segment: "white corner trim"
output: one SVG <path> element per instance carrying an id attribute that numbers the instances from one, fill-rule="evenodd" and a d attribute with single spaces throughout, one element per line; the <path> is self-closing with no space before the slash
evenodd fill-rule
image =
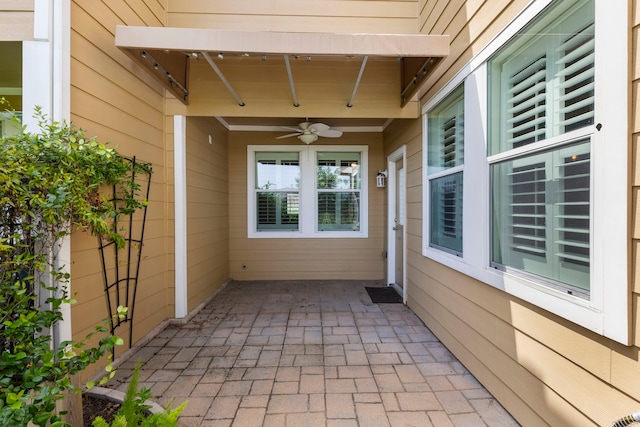
<path id="1" fill-rule="evenodd" d="M 33 117 L 36 106 L 40 107 L 49 120 L 70 122 L 70 13 L 70 0 L 34 0 L 34 36 L 33 40 L 23 42 L 22 53 L 22 72 L 23 122 L 29 132 L 39 133 L 38 119 Z M 71 259 L 71 237 L 67 236 L 57 242 L 50 256 L 55 268 L 70 273 Z M 57 323 L 53 332 L 53 338 L 55 345 L 72 339 L 72 326 L 71 305 L 64 303 L 61 308 L 62 321 Z M 66 284 L 68 294 L 73 296 L 72 281 Z"/>
<path id="2" fill-rule="evenodd" d="M 48 0 L 34 0 L 34 40 L 49 40 L 52 33 L 51 22 L 52 10 L 53 4 Z"/>
<path id="3" fill-rule="evenodd" d="M 67 273 L 71 273 L 71 241 L 70 236 L 65 236 L 54 244 L 52 255 L 52 263 L 55 269 L 61 272 Z M 71 341 L 73 337 L 71 310 L 70 303 L 63 303 L 60 308 L 62 315 L 62 321 L 55 324 L 53 334 L 54 347 L 58 348 L 62 342 Z M 73 296 L 71 288 L 71 278 L 67 284 L 66 290 L 69 297 Z M 62 296 L 63 290 L 60 286 L 57 286 L 56 297 Z"/>
<path id="4" fill-rule="evenodd" d="M 52 16 L 53 23 L 51 31 L 52 66 L 53 76 L 52 97 L 53 101 L 51 115 L 56 120 L 63 120 L 70 121 L 71 116 L 70 105 L 70 90 L 71 84 L 70 80 L 71 36 L 71 11 L 70 0 L 53 1 Z"/>
<path id="5" fill-rule="evenodd" d="M 175 318 L 179 319 L 185 317 L 188 312 L 187 283 L 187 223 L 186 170 L 186 117 L 177 115 L 174 118 L 174 197 L 175 219 L 175 249 L 174 253 L 175 261 Z"/>

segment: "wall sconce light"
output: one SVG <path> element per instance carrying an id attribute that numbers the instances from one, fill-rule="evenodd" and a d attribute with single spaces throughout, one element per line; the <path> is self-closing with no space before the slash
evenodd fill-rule
<path id="1" fill-rule="evenodd" d="M 385 186 L 385 181 L 387 177 L 388 173 L 387 170 L 379 170 L 376 177 L 376 187 L 380 188 L 384 188 Z"/>

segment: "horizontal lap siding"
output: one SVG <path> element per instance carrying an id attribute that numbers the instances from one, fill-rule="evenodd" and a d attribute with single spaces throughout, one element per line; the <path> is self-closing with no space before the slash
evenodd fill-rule
<path id="1" fill-rule="evenodd" d="M 634 0 L 632 50 L 633 105 L 632 124 L 633 204 L 632 285 L 634 346 L 627 348 L 537 308 L 525 302 L 427 259 L 422 256 L 422 135 L 416 135 L 416 130 L 421 128 L 421 121 L 397 121 L 385 131 L 385 153 L 389 154 L 402 144 L 407 144 L 407 213 L 408 217 L 407 288 L 409 305 L 450 349 L 523 425 L 581 426 L 596 425 L 610 425 L 614 419 L 640 407 L 637 384 L 640 380 L 640 364 L 638 357 L 640 338 L 640 277 L 637 269 L 640 264 L 640 222 L 636 207 L 640 205 L 640 182 L 638 141 L 640 136 L 639 93 L 640 71 L 638 53 L 640 13 Z M 420 1 L 420 32 L 435 34 L 449 34 L 452 38 L 451 53 L 430 77 L 422 99 L 425 103 L 440 89 L 476 54 L 526 5 L 529 1 L 485 0 L 465 1 L 451 0 Z"/>
<path id="2" fill-rule="evenodd" d="M 228 279 L 229 275 L 228 200 L 228 176 L 227 131 L 213 118 L 196 118 L 187 118 L 186 166 L 187 170 L 187 238 L 188 306 L 189 311 L 199 304 Z"/>
<path id="3" fill-rule="evenodd" d="M 633 0 L 631 8 L 631 21 L 632 26 L 631 37 L 630 72 L 632 81 L 631 94 L 631 126 L 632 134 L 630 151 L 632 158 L 630 170 L 632 174 L 631 180 L 632 188 L 631 196 L 632 228 L 631 256 L 632 300 L 632 311 L 633 319 L 632 328 L 634 347 L 628 348 L 616 346 L 612 355 L 612 381 L 627 393 L 634 396 L 638 395 L 638 385 L 640 381 L 640 370 L 638 360 L 638 355 L 640 344 L 640 213 L 638 206 L 640 187 L 640 150 L 638 144 L 640 140 L 640 6 L 639 0 Z"/>
<path id="4" fill-rule="evenodd" d="M 369 237 L 348 239 L 330 238 L 317 239 L 309 238 L 293 239 L 247 238 L 247 145 L 273 144 L 278 133 L 248 132 L 231 132 L 229 145 L 230 217 L 230 276 L 237 280 L 318 279 L 337 279 L 380 280 L 384 277 L 385 260 L 382 255 L 384 248 L 384 192 L 375 187 L 375 175 L 378 169 L 384 169 L 382 154 L 382 135 L 374 133 L 345 133 L 339 140 L 340 145 L 369 145 Z M 288 143 L 292 140 L 279 140 L 278 143 Z M 301 144 L 297 139 L 291 144 Z M 315 144 L 325 144 L 321 139 Z"/>
<path id="5" fill-rule="evenodd" d="M 0 0 L 0 41 L 15 41 L 32 40 L 34 28 L 34 0 Z"/>
<path id="6" fill-rule="evenodd" d="M 497 33 L 509 23 L 512 18 L 528 4 L 529 0 L 477 0 L 464 2 L 457 0 L 439 0 L 428 2 L 427 6 L 421 9 L 421 15 L 420 32 L 426 34 L 445 34 L 451 36 L 450 47 L 450 54 L 439 64 L 435 73 L 428 77 L 424 86 L 427 91 L 426 100 L 434 94 L 464 66 L 475 55 L 495 37 Z"/>
<path id="7" fill-rule="evenodd" d="M 116 1 L 78 0 L 71 3 L 71 122 L 86 131 L 86 135 L 95 136 L 102 142 L 107 142 L 125 156 L 134 156 L 140 161 L 152 163 L 153 169 L 139 278 L 133 333 L 134 343 L 172 314 L 167 308 L 170 298 L 168 288 L 173 282 L 167 253 L 170 242 L 167 233 L 174 234 L 167 226 L 167 193 L 165 185 L 167 171 L 164 134 L 165 126 L 163 111 L 163 89 L 134 64 L 125 54 L 114 46 L 115 25 L 162 25 L 164 18 L 163 8 L 157 0 Z M 71 310 L 75 337 L 80 339 L 93 330 L 93 326 L 108 316 L 103 286 L 102 271 L 96 239 L 83 234 L 72 237 L 72 290 L 77 293 L 78 304 Z M 115 332 L 127 341 L 128 333 L 126 326 Z M 84 372 L 85 376 L 91 375 L 97 368 Z"/>
<path id="8" fill-rule="evenodd" d="M 339 32 L 400 33 L 414 33 L 418 31 L 417 10 L 418 0 L 398 1 L 368 0 L 313 0 L 301 2 L 296 0 L 289 0 L 274 2 L 258 2 L 250 0 L 239 0 L 223 2 L 205 2 L 194 0 L 169 0 L 168 26 L 183 27 L 254 30 L 259 31 Z"/>
<path id="9" fill-rule="evenodd" d="M 333 59 L 312 59 L 309 63 L 305 57 L 293 58 L 289 61 L 299 106 L 294 108 L 286 64 L 282 57 L 270 57 L 264 61 L 256 57 L 226 57 L 222 60 L 214 59 L 225 78 L 246 105 L 242 107 L 238 106 L 233 97 L 205 60 L 190 62 L 190 89 L 188 115 L 215 116 L 236 115 L 250 117 L 338 117 L 342 116 L 361 117 L 395 117 L 399 114 L 417 116 L 417 108 L 399 109 L 400 63 L 392 59 L 372 59 L 368 61 L 353 100 L 353 108 L 346 108 L 347 103 L 354 91 L 354 85 L 362 64 L 361 58 L 348 61 Z"/>

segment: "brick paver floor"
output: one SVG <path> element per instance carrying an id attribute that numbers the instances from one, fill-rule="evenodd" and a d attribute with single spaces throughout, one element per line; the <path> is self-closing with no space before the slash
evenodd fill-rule
<path id="1" fill-rule="evenodd" d="M 154 399 L 163 406 L 172 401 L 174 407 L 187 399 L 188 404 L 180 420 L 182 426 L 226 426 L 238 427 L 261 426 L 285 427 L 462 426 L 519 426 L 506 411 L 408 308 L 401 304 L 373 304 L 365 290 L 372 282 L 350 281 L 256 281 L 230 283 L 184 325 L 170 325 L 141 347 L 119 367 L 117 375 L 106 386 L 124 391 L 136 360 L 141 362 L 140 384 L 151 389 Z"/>

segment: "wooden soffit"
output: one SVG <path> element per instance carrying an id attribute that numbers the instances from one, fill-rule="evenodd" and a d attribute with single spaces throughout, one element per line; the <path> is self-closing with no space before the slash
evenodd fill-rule
<path id="1" fill-rule="evenodd" d="M 254 95 L 256 104 L 262 102 L 256 92 L 273 90 L 279 84 L 266 84 L 261 88 L 254 82 L 240 81 L 241 70 L 249 68 L 262 71 L 261 76 L 275 71 L 273 60 L 280 62 L 279 75 L 284 75 L 281 87 L 286 93 L 287 107 L 300 107 L 298 92 L 310 93 L 313 87 L 321 98 L 335 90 L 339 104 L 350 109 L 356 102 L 384 104 L 396 109 L 405 107 L 442 58 L 449 54 L 449 36 L 415 34 L 373 34 L 307 33 L 223 30 L 186 28 L 117 26 L 115 44 L 158 80 L 185 105 L 200 102 L 214 90 L 218 95 L 222 87 L 232 98 L 239 115 L 246 115 Z M 345 70 L 349 77 L 344 83 L 331 72 L 310 71 L 312 66 L 303 67 L 305 62 L 324 70 Z M 377 99 L 371 88 L 389 86 L 392 94 L 384 93 Z M 361 87 L 368 90 L 359 101 L 358 94 Z M 279 96 L 268 94 L 263 99 L 277 100 Z M 205 72 L 212 78 L 209 84 L 203 81 L 207 79 Z M 271 68 L 260 66 L 271 62 Z M 377 81 L 371 80 L 373 75 L 379 76 Z M 385 70 L 392 70 L 389 78 Z"/>

